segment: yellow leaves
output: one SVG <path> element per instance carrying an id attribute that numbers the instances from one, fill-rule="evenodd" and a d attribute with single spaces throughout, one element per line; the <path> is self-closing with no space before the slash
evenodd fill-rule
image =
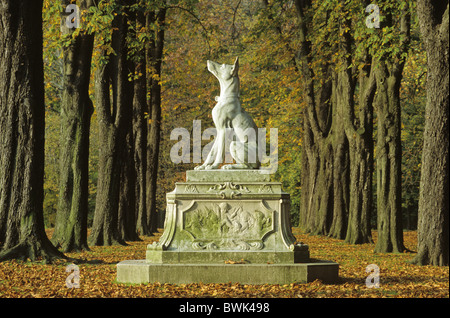
<path id="1" fill-rule="evenodd" d="M 229 260 L 227 260 L 223 263 L 228 264 L 246 264 L 247 262 L 243 259 L 239 260 L 241 261 Z"/>
<path id="2" fill-rule="evenodd" d="M 54 265 L 42 265 L 22 263 L 11 261 L 0 263 L 0 297 L 65 297 L 69 298 L 82 297 L 105 297 L 109 298 L 126 297 L 230 297 L 238 298 L 247 297 L 306 298 L 355 298 L 386 297 L 393 298 L 440 297 L 449 298 L 449 267 L 425 266 L 412 265 L 406 262 L 413 257 L 415 253 L 393 254 L 373 254 L 374 244 L 349 245 L 340 240 L 304 234 L 297 228 L 293 228 L 293 233 L 298 241 L 302 241 L 309 245 L 312 258 L 327 259 L 338 262 L 341 281 L 335 284 L 325 284 L 319 280 L 304 284 L 296 283 L 281 285 L 257 285 L 233 283 L 213 284 L 194 283 L 177 285 L 157 283 L 138 285 L 115 284 L 116 269 L 114 264 L 125 259 L 144 259 L 146 246 L 159 239 L 162 233 L 161 228 L 154 237 L 141 237 L 142 242 L 129 242 L 128 246 L 99 247 L 93 246 L 89 252 L 67 253 L 70 257 L 101 261 L 104 263 L 79 264 L 80 280 L 80 288 L 66 288 L 65 281 L 68 274 L 65 270 L 66 264 Z M 380 267 L 380 288 L 367 288 L 365 284 L 367 276 L 365 269 L 368 264 L 375 264 Z M 417 243 L 417 232 L 404 232 L 404 241 L 407 248 L 414 250 Z M 229 260 L 229 264 L 241 264 L 242 260 Z M 377 233 L 373 230 L 373 239 L 377 240 Z M 47 230 L 50 238 L 53 230 Z"/>

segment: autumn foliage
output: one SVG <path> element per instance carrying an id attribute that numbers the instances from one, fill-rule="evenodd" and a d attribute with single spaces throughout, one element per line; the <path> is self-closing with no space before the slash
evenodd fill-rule
<path id="1" fill-rule="evenodd" d="M 194 298 L 202 297 L 227 298 L 356 298 L 415 298 L 419 297 L 434 298 L 449 298 L 449 267 L 423 266 L 415 266 L 406 262 L 416 253 L 388 254 L 373 253 L 374 244 L 350 245 L 340 240 L 302 234 L 299 229 L 294 228 L 293 232 L 297 239 L 310 245 L 311 257 L 336 261 L 340 264 L 339 272 L 340 280 L 337 284 L 325 284 L 320 281 L 303 284 L 294 283 L 286 285 L 245 285 L 237 283 L 211 284 L 196 283 L 175 285 L 158 283 L 137 285 L 119 284 L 115 282 L 117 262 L 128 259 L 145 259 L 146 245 L 158 239 L 162 229 L 157 236 L 145 237 L 139 242 L 129 242 L 127 246 L 92 247 L 90 252 L 68 253 L 68 256 L 85 260 L 78 264 L 80 276 L 80 288 L 66 288 L 66 279 L 70 274 L 64 270 L 69 263 L 61 263 L 57 265 L 44 265 L 11 261 L 0 263 L 0 297 L 28 298 L 33 297 L 59 297 L 90 298 L 105 297 L 109 298 L 124 297 L 130 298 L 138 297 L 161 298 L 185 297 Z M 380 268 L 380 288 L 366 288 L 366 280 L 369 275 L 366 271 L 366 266 L 374 264 Z M 406 247 L 414 251 L 417 243 L 416 231 L 404 232 Z M 377 234 L 375 230 L 372 234 L 376 241 Z"/>

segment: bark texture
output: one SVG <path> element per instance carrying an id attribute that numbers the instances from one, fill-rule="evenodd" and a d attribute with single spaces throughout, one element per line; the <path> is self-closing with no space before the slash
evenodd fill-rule
<path id="1" fill-rule="evenodd" d="M 372 184 L 373 166 L 374 162 L 373 157 L 373 102 L 376 86 L 374 76 L 369 63 L 363 68 L 359 77 L 359 115 L 357 119 L 353 103 L 347 104 L 347 111 L 350 111 L 344 115 L 346 126 L 345 130 L 349 141 L 350 159 L 350 189 L 348 225 L 345 240 L 347 243 L 354 244 L 372 243 L 370 219 L 373 211 L 373 193 Z"/>
<path id="2" fill-rule="evenodd" d="M 150 99 L 148 102 L 148 113 L 150 116 L 150 126 L 148 127 L 147 146 L 147 168 L 146 181 L 147 189 L 146 193 L 147 197 L 147 208 L 148 212 L 147 216 L 148 226 L 151 232 L 156 232 L 157 228 L 157 206 L 156 202 L 157 180 L 159 158 L 161 126 L 161 88 L 160 81 L 164 42 L 166 13 L 167 9 L 163 7 L 156 11 L 150 12 L 147 16 L 147 30 L 152 24 L 156 24 L 158 28 L 155 32 L 153 37 L 150 42 L 147 49 L 147 63 L 150 68 L 152 74 L 149 76 L 148 87 L 150 91 Z"/>
<path id="3" fill-rule="evenodd" d="M 142 235 L 151 235 L 148 225 L 147 218 L 147 201 L 146 197 L 147 183 L 146 175 L 147 169 L 147 136 L 148 132 L 147 127 L 146 113 L 147 109 L 147 81 L 146 77 L 147 73 L 145 50 L 142 50 L 135 58 L 135 74 L 143 74 L 134 80 L 133 113 L 133 127 L 134 149 L 134 162 L 136 174 L 135 192 L 136 200 L 136 211 L 137 217 L 136 230 Z M 145 15 L 141 12 L 137 12 L 136 19 L 136 29 L 139 29 L 145 25 Z"/>
<path id="4" fill-rule="evenodd" d="M 402 157 L 401 134 L 401 119 L 400 88 L 405 60 L 402 54 L 407 54 L 410 35 L 410 13 L 405 7 L 397 24 L 400 28 L 400 36 L 398 44 L 399 48 L 398 53 L 393 56 L 382 55 L 377 58 L 374 66 L 377 89 L 377 94 L 375 102 L 377 115 L 377 141 L 376 148 L 377 184 L 377 222 L 378 238 L 375 248 L 375 252 L 384 253 L 395 252 L 400 253 L 404 251 L 401 200 L 401 167 Z M 392 17 L 388 13 L 385 24 L 381 27 L 390 27 L 395 24 Z"/>
<path id="5" fill-rule="evenodd" d="M 88 187 L 89 173 L 89 144 L 90 122 L 93 111 L 93 106 L 89 96 L 89 90 L 90 74 L 94 35 L 82 32 L 74 38 L 69 46 L 63 48 L 64 70 L 63 80 L 64 86 L 61 104 L 61 131 L 60 144 L 61 148 L 60 165 L 60 191 L 58 199 L 58 207 L 56 218 L 55 230 L 51 241 L 65 252 L 89 249 L 87 243 L 87 223 L 89 191 Z M 69 29 L 65 24 L 66 17 L 63 12 L 61 27 L 64 35 L 70 35 L 75 29 Z M 91 1 L 82 1 L 80 10 L 86 10 L 92 5 Z M 62 0 L 63 7 L 67 6 L 71 1 Z"/>
<path id="6" fill-rule="evenodd" d="M 42 45 L 42 0 L 15 1 L 11 0 L 0 0 L 0 141 L 0 242 L 1 246 L 0 261 L 11 259 L 36 260 L 41 259 L 50 262 L 56 258 L 66 258 L 63 254 L 56 249 L 47 237 L 44 229 L 43 214 L 44 143 L 45 125 L 44 87 Z"/>
<path id="7" fill-rule="evenodd" d="M 302 162 L 302 194 L 300 214 L 300 225 L 303 230 L 312 234 L 327 235 L 338 238 L 344 238 L 348 212 L 349 160 L 348 153 L 348 142 L 344 130 L 344 125 L 342 113 L 342 107 L 338 107 L 336 89 L 336 75 L 329 63 L 323 62 L 322 71 L 323 78 L 317 78 L 311 68 L 311 44 L 308 40 L 308 21 L 311 17 L 306 14 L 310 5 L 309 1 L 295 1 L 298 15 L 301 47 L 299 54 L 302 70 L 303 79 L 305 83 L 305 93 L 306 105 L 304 113 L 304 138 Z M 321 88 L 316 88 L 316 83 Z"/>
<path id="8" fill-rule="evenodd" d="M 128 77 L 129 72 L 127 58 L 126 42 L 127 26 L 127 19 L 123 13 L 116 16 L 113 22 L 112 47 L 117 55 L 105 56 L 105 50 L 101 53 L 106 57 L 108 62 L 99 66 L 96 76 L 96 97 L 99 125 L 99 141 L 101 145 L 99 155 L 99 171 L 95 212 L 92 229 L 89 239 L 91 245 L 102 245 L 125 244 L 122 227 L 119 223 L 119 208 L 120 196 L 124 194 L 124 188 L 121 184 L 131 185 L 128 180 L 123 180 L 124 175 L 123 164 L 122 160 L 127 160 L 130 143 L 129 136 L 129 125 L 131 125 L 132 111 L 132 104 L 128 99 L 132 94 Z M 124 217 L 123 200 L 120 217 L 122 222 Z M 135 214 L 134 210 L 127 212 Z M 109 94 L 112 90 L 112 98 Z"/>
<path id="9" fill-rule="evenodd" d="M 429 265 L 448 266 L 449 262 L 449 147 L 449 19 L 449 1 L 441 1 L 419 0 L 417 4 L 417 10 L 421 32 L 427 53 L 427 98 L 425 116 L 424 145 L 423 144 L 418 223 L 418 252 L 412 262 L 419 265 Z"/>
<path id="10" fill-rule="evenodd" d="M 372 62 L 367 50 L 363 51 L 362 57 L 356 57 L 355 47 L 361 44 L 354 40 L 351 34 L 352 24 L 350 11 L 343 11 L 340 27 L 339 57 L 336 91 L 336 102 L 341 110 L 340 114 L 343 118 L 345 134 L 349 144 L 348 150 L 349 154 L 348 223 L 344 233 L 345 241 L 352 244 L 372 243 L 370 222 L 373 206 L 372 183 L 373 161 L 373 142 L 372 138 L 373 128 L 373 99 L 376 87 L 372 67 Z M 357 75 L 352 66 L 355 62 L 361 66 Z M 341 1 L 342 10 L 346 10 L 345 1 Z"/>

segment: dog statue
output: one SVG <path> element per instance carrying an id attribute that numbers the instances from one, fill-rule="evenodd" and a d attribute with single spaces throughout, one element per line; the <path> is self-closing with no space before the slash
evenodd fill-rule
<path id="1" fill-rule="evenodd" d="M 239 65 L 239 60 L 237 57 L 233 65 L 221 64 L 208 60 L 207 65 L 208 70 L 219 80 L 220 88 L 220 96 L 216 98 L 217 103 L 212 111 L 212 116 L 217 132 L 213 145 L 205 161 L 202 165 L 195 167 L 195 170 L 205 170 L 218 169 L 224 158 L 227 137 L 231 131 L 237 139 L 230 142 L 230 153 L 236 164 L 223 165 L 221 169 L 257 169 L 261 166 L 258 157 L 257 128 L 255 123 L 251 117 L 246 111 L 242 109 L 239 98 L 239 79 L 238 75 Z"/>

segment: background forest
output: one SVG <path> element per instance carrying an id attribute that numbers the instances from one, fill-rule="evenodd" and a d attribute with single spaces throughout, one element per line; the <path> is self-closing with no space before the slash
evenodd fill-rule
<path id="1" fill-rule="evenodd" d="M 293 224 L 298 226 L 300 206 L 301 149 L 303 140 L 302 97 L 302 81 L 297 59 L 299 47 L 297 20 L 293 1 L 218 1 L 174 2 L 166 14 L 164 48 L 161 72 L 161 140 L 159 160 L 157 198 L 157 212 L 163 215 L 165 208 L 165 193 L 173 190 L 174 182 L 183 180 L 185 171 L 193 168 L 195 164 L 173 164 L 170 159 L 170 148 L 177 142 L 170 139 L 170 132 L 178 126 L 192 130 L 192 121 L 202 120 L 202 130 L 213 126 L 211 112 L 218 89 L 217 81 L 206 69 L 206 60 L 211 59 L 230 64 L 236 56 L 240 57 L 241 96 L 243 105 L 252 115 L 259 127 L 278 128 L 279 140 L 279 167 L 274 179 L 282 181 L 285 189 L 291 195 Z M 407 51 L 400 92 L 402 111 L 401 117 L 402 133 L 401 137 L 402 157 L 402 214 L 405 229 L 416 230 L 425 105 L 426 99 L 426 54 L 419 37 L 417 18 L 412 7 L 411 42 Z M 44 13 L 46 18 L 44 28 L 46 91 L 46 118 L 45 217 L 47 227 L 54 227 L 59 192 L 60 106 L 62 91 L 63 65 L 58 13 L 52 1 L 47 1 Z M 97 114 L 94 108 L 91 124 L 89 168 L 89 226 L 93 219 L 97 185 L 99 144 Z M 323 41 L 324 31 L 318 28 L 313 30 L 317 35 L 311 35 L 318 42 Z M 369 13 L 353 17 L 364 28 Z M 95 96 L 92 78 L 89 92 L 95 106 Z M 99 57 L 95 55 L 91 73 L 93 78 Z M 376 228 L 376 212 L 371 219 L 372 226 Z M 328 57 L 318 55 L 315 64 Z M 374 139 L 376 139 L 376 115 L 374 121 Z M 333 2 L 320 4 L 324 8 Z"/>

